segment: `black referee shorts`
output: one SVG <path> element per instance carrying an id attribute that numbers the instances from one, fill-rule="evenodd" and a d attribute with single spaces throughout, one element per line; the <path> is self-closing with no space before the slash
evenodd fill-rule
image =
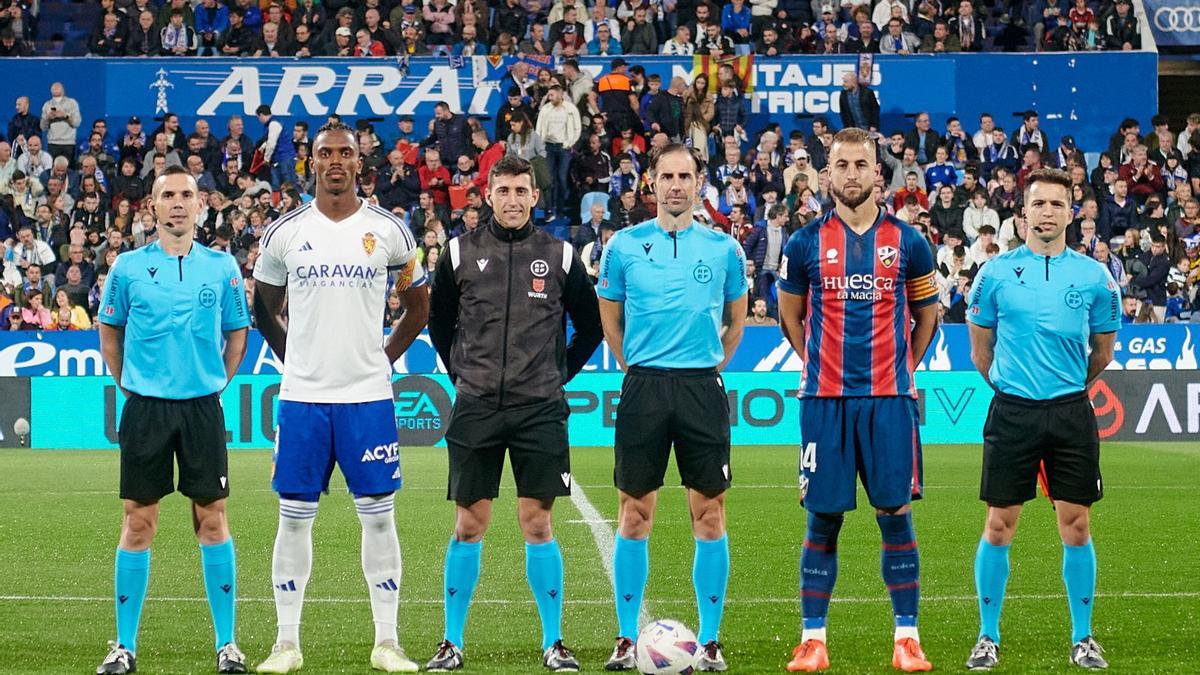
<path id="1" fill-rule="evenodd" d="M 447 499 L 465 504 L 498 497 L 506 449 L 510 456 L 518 497 L 549 499 L 570 494 L 571 481 L 567 422 L 569 411 L 566 401 L 561 398 L 527 405 L 498 408 L 494 405 L 461 394 L 456 397 L 445 436 L 449 457 L 449 475 Z"/>
<path id="2" fill-rule="evenodd" d="M 1099 436 L 1094 412 L 1086 393 L 1082 392 L 1044 401 L 1032 400 L 996 392 L 984 428 L 984 450 L 980 499 L 996 507 L 1022 504 L 1036 497 L 1039 464 L 1044 462 L 1051 498 L 1085 506 L 1101 500 L 1103 492 L 1099 463 Z"/>
<path id="3" fill-rule="evenodd" d="M 225 498 L 229 495 L 226 429 L 219 394 L 191 399 L 175 400 L 146 397 L 131 393 L 123 409 L 119 429 L 119 442 L 121 455 L 120 498 L 152 503 L 175 491 L 174 468 L 177 458 L 179 469 L 178 490 L 192 500 L 202 502 Z"/>
<path id="4" fill-rule="evenodd" d="M 633 495 L 644 494 L 662 487 L 673 444 L 683 486 L 705 493 L 717 493 L 728 489 L 731 485 L 729 404 L 721 377 L 714 368 L 667 370 L 632 366 L 625 376 L 616 414 L 614 483 L 618 489 Z"/>

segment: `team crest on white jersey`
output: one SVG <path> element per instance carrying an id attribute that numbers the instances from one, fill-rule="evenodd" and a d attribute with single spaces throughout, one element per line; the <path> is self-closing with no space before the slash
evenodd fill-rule
<path id="1" fill-rule="evenodd" d="M 370 232 L 367 233 L 362 236 L 362 243 L 363 249 L 368 256 L 372 255 L 376 248 L 376 238 L 374 234 Z"/>
<path id="2" fill-rule="evenodd" d="M 898 253 L 897 249 L 891 246 L 882 246 L 877 249 L 878 258 L 885 268 L 890 268 L 895 264 Z"/>

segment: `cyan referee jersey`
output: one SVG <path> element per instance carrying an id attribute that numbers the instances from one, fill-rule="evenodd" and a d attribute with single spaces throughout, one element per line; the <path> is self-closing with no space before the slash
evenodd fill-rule
<path id="1" fill-rule="evenodd" d="M 715 231 L 695 222 L 685 229 L 671 234 L 661 228 L 655 219 L 618 231 L 603 248 L 597 292 L 602 299 L 624 303 L 625 327 L 623 353 L 627 365 L 667 369 L 716 367 L 725 358 L 720 339 L 724 305 L 743 296 L 748 291 L 743 250 L 736 240 L 724 233 Z"/>
<path id="2" fill-rule="evenodd" d="M 201 397 L 221 391 L 226 385 L 226 376 L 222 354 L 222 333 L 248 327 L 250 319 L 239 266 L 231 255 L 194 243 L 186 256 L 168 256 L 157 241 L 140 249 L 120 255 L 108 274 L 97 318 L 101 323 L 125 329 L 122 387 L 143 396 L 176 400 Z"/>
<path id="3" fill-rule="evenodd" d="M 970 323 L 995 330 L 996 338 L 993 363 L 987 375 L 999 392 L 1029 399 L 1045 400 L 1083 391 L 1086 385 L 1090 338 L 1092 334 L 1114 332 L 1120 327 L 1121 294 L 1118 286 L 1108 271 L 1101 263 L 1069 249 L 1054 257 L 1036 255 L 1025 245 L 987 261 L 976 277 L 967 316 Z"/>

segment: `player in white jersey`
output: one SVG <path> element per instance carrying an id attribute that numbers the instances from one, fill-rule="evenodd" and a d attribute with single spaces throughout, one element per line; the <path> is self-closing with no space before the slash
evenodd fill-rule
<path id="1" fill-rule="evenodd" d="M 279 632 L 270 657 L 257 667 L 258 672 L 283 673 L 298 671 L 303 663 L 299 639 L 301 610 L 312 561 L 311 533 L 320 494 L 326 492 L 335 461 L 339 465 L 353 496 L 362 527 L 362 559 L 375 625 L 375 645 L 370 658 L 372 668 L 389 672 L 413 672 L 418 669 L 399 646 L 396 629 L 401 562 L 393 514 L 393 494 L 402 484 L 391 381 L 392 363 L 402 355 L 427 322 L 429 301 L 423 272 L 415 260 L 415 239 L 399 218 L 357 197 L 357 180 L 362 165 L 353 128 L 337 123 L 320 128 L 313 142 L 316 200 L 276 221 L 264 234 L 254 273 L 257 285 L 254 310 L 259 330 L 283 363 L 272 486 L 280 497 L 280 519 L 273 557 L 272 574 Z M 384 344 L 383 325 L 389 270 L 398 272 L 396 283 L 405 314 Z"/>

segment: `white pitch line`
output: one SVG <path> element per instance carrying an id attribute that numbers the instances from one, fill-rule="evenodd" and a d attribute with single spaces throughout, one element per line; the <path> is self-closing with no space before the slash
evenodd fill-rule
<path id="1" fill-rule="evenodd" d="M 114 599 L 109 596 L 0 595 L 0 602 L 96 602 L 111 603 Z M 1106 594 L 1096 594 L 1098 598 L 1109 600 L 1142 599 L 1187 599 L 1200 597 L 1200 591 L 1180 592 L 1129 592 Z M 726 605 L 782 605 L 799 604 L 799 597 L 731 598 L 726 600 Z M 921 603 L 944 603 L 973 602 L 978 599 L 975 595 L 921 596 Z M 880 604 L 889 602 L 885 594 L 877 597 L 834 597 L 831 602 L 846 604 Z M 1066 594 L 1014 594 L 1005 596 L 1005 601 L 1031 601 L 1064 599 Z M 367 604 L 369 600 L 365 596 L 361 598 L 306 598 L 305 603 L 328 604 Z M 473 599 L 472 604 L 508 606 L 534 604 L 534 600 Z M 200 597 L 167 597 L 149 596 L 147 600 L 161 602 L 206 603 L 208 599 Z M 565 604 L 582 605 L 612 605 L 612 598 L 594 599 L 567 599 Z M 401 604 L 440 606 L 444 603 L 443 598 L 431 599 L 402 599 Z M 683 597 L 671 599 L 655 599 L 656 604 L 673 605 L 695 603 L 694 597 Z M 241 603 L 274 603 L 274 597 L 240 597 L 236 600 Z"/>
<path id="2" fill-rule="evenodd" d="M 579 485 L 574 484 L 571 491 L 571 500 L 583 518 L 588 524 L 599 552 L 604 571 L 614 590 L 615 599 L 615 579 L 613 565 L 613 558 L 615 547 L 615 538 L 614 529 L 608 526 L 608 522 L 588 499 L 584 491 Z M 639 627 L 647 624 L 650 620 L 646 607 L 646 603 L 644 599 L 639 614 Z"/>

